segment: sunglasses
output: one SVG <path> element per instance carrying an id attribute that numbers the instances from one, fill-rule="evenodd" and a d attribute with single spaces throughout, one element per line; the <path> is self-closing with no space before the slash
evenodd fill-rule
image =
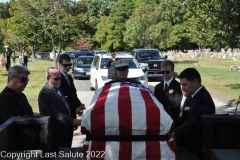
<path id="1" fill-rule="evenodd" d="M 73 65 L 71 64 L 61 64 L 65 67 L 67 67 L 67 66 L 71 67 Z"/>
<path id="2" fill-rule="evenodd" d="M 161 71 L 161 74 L 165 74 L 163 73 L 169 74 L 171 72 L 169 71 Z"/>
<path id="3" fill-rule="evenodd" d="M 62 77 L 58 77 L 54 78 L 50 77 L 56 81 L 60 80 L 61 78 L 62 80 Z"/>
<path id="4" fill-rule="evenodd" d="M 15 77 L 21 80 L 21 82 L 25 83 L 29 81 L 29 79 L 21 78 L 17 76 L 12 76 Z"/>

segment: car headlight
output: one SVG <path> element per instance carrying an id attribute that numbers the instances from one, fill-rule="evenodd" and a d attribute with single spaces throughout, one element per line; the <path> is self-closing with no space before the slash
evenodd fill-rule
<path id="1" fill-rule="evenodd" d="M 105 81 L 108 79 L 107 76 L 101 76 L 101 78 L 104 82 Z"/>
<path id="2" fill-rule="evenodd" d="M 145 75 L 142 76 L 135 79 L 138 81 L 142 81 L 146 79 Z"/>

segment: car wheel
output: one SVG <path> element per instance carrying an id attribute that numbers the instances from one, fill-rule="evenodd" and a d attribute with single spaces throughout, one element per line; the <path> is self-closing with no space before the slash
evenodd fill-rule
<path id="1" fill-rule="evenodd" d="M 99 89 L 98 88 L 97 79 L 95 82 L 95 90 Z"/>
<path id="2" fill-rule="evenodd" d="M 95 90 L 93 86 L 92 85 L 91 81 L 91 77 L 89 77 L 90 83 L 90 89 L 91 91 Z"/>

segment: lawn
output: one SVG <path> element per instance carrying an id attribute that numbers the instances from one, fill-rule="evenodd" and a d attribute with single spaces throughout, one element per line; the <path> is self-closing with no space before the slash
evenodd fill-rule
<path id="1" fill-rule="evenodd" d="M 240 66 L 239 60 L 235 61 L 230 57 L 226 59 L 212 58 L 211 58 L 207 55 L 201 58 L 200 59 L 199 61 L 200 67 L 197 62 L 193 63 L 190 62 L 195 60 L 194 59 L 190 59 L 185 56 L 183 57 L 178 58 L 174 60 L 175 64 L 175 72 L 179 75 L 181 71 L 186 68 L 191 67 L 195 68 L 200 72 L 202 80 L 202 84 L 209 90 L 213 92 L 217 93 L 230 99 L 237 100 L 239 96 L 240 92 L 240 72 L 236 72 L 235 70 L 230 71 L 230 66 Z"/>
<path id="2" fill-rule="evenodd" d="M 173 60 L 175 64 L 175 71 L 177 75 L 183 70 L 189 67 L 193 67 L 197 69 L 200 73 L 202 78 L 202 84 L 209 90 L 213 92 L 217 93 L 230 99 L 237 100 L 239 96 L 240 92 L 240 72 L 230 71 L 230 66 L 240 66 L 239 61 L 235 61 L 231 58 L 224 59 L 212 58 L 208 56 L 202 57 L 199 62 L 200 62 L 200 66 L 196 63 L 194 59 L 189 59 L 185 56 Z M 30 63 L 28 67 L 31 72 L 29 76 L 30 81 L 24 92 L 28 98 L 29 102 L 33 108 L 34 112 L 38 112 L 38 104 L 37 100 L 39 92 L 46 82 L 45 72 L 47 68 L 54 65 L 53 61 L 37 60 L 36 62 Z M 3 90 L 7 83 L 7 73 L 4 67 L 0 67 L 0 91 Z"/>

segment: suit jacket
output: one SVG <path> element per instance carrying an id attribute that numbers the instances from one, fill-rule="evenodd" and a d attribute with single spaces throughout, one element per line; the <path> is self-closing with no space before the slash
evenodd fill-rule
<path id="1" fill-rule="evenodd" d="M 17 93 L 17 92 L 7 87 L 6 86 L 2 92 L 1 91 L 0 98 L 0 125 L 6 121 L 13 116 L 21 116 L 30 115 L 34 115 L 34 114 L 30 105 L 24 93 Z"/>
<path id="2" fill-rule="evenodd" d="M 181 145 L 182 146 L 192 148 L 202 148 L 203 134 L 203 124 L 202 115 L 205 114 L 214 114 L 215 112 L 215 105 L 210 94 L 209 93 L 205 88 L 206 87 L 202 87 L 194 96 L 195 97 L 191 98 L 191 95 L 187 97 L 182 115 L 182 116 L 174 121 L 175 128 L 174 130 L 176 137 L 177 143 Z M 186 110 L 187 108 L 191 110 L 187 111 Z"/>
<path id="3" fill-rule="evenodd" d="M 66 137 L 68 133 L 67 131 L 70 127 L 74 128 L 73 123 L 74 118 L 70 116 L 68 111 L 62 100 L 62 99 L 58 94 L 54 88 L 47 83 L 46 83 L 44 87 L 42 89 L 39 94 L 38 100 L 40 115 L 45 116 L 50 116 L 51 118 L 51 135 L 52 139 L 61 139 Z"/>
<path id="4" fill-rule="evenodd" d="M 165 92 L 164 94 L 164 81 L 162 81 L 158 84 L 155 87 L 154 91 L 154 95 L 158 100 L 163 105 L 165 109 L 172 118 L 173 119 L 175 119 L 179 117 L 180 113 L 180 109 L 182 94 L 180 86 L 180 83 L 174 79 L 173 79 L 170 84 L 169 84 L 167 93 Z"/>
<path id="5" fill-rule="evenodd" d="M 68 78 L 70 82 L 70 86 L 69 86 L 67 81 L 62 73 L 61 72 L 61 76 L 62 76 L 60 88 L 64 95 L 65 96 L 67 96 L 67 99 L 70 105 L 70 109 L 73 116 L 74 114 L 74 118 L 76 118 L 76 114 L 75 112 L 77 107 L 81 105 L 81 101 L 79 99 L 77 95 L 77 91 L 73 82 L 73 78 L 69 75 L 68 74 Z"/>

